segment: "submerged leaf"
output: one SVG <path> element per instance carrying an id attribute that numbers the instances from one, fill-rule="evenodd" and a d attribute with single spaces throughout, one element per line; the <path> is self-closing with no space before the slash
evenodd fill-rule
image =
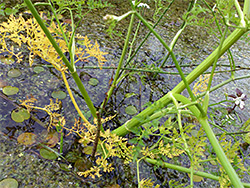
<path id="1" fill-rule="evenodd" d="M 125 112 L 129 115 L 135 115 L 137 112 L 137 110 L 135 106 L 129 105 L 131 106 L 127 106 L 125 109 Z"/>
<path id="2" fill-rule="evenodd" d="M 12 70 L 8 71 L 8 76 L 14 78 L 19 77 L 21 75 L 21 71 L 18 69 L 10 69 Z"/>
<path id="3" fill-rule="evenodd" d="M 83 149 L 85 150 L 83 150 L 86 155 L 90 155 L 91 154 L 93 150 L 93 146 L 88 146 Z"/>
<path id="4" fill-rule="evenodd" d="M 70 169 L 68 164 L 64 163 L 61 163 L 59 164 L 60 168 L 61 169 L 67 172 L 71 171 L 71 169 Z"/>
<path id="5" fill-rule="evenodd" d="M 29 133 L 27 132 L 25 133 L 24 133 L 18 136 L 17 140 L 19 144 L 20 143 L 26 145 L 26 146 L 34 144 L 36 141 L 36 137 L 38 136 L 33 133 Z"/>
<path id="6" fill-rule="evenodd" d="M 37 67 L 34 67 L 33 71 L 38 74 L 46 70 L 44 68 L 40 66 L 35 66 Z"/>
<path id="7" fill-rule="evenodd" d="M 89 79 L 88 83 L 93 86 L 97 86 L 99 83 L 98 79 L 94 78 L 90 78 L 90 81 Z"/>
<path id="8" fill-rule="evenodd" d="M 76 168 L 80 171 L 84 171 L 90 168 L 92 165 L 91 161 L 87 159 L 80 158 L 75 162 L 74 167 Z"/>
<path id="9" fill-rule="evenodd" d="M 49 132 L 46 138 L 46 143 L 44 143 L 50 147 L 54 147 L 59 141 L 58 133 L 56 131 L 54 132 Z"/>
<path id="10" fill-rule="evenodd" d="M 68 152 L 65 157 L 67 160 L 67 161 L 72 163 L 76 162 L 80 155 L 75 152 Z"/>
<path id="11" fill-rule="evenodd" d="M 52 93 L 52 97 L 56 99 L 61 99 L 61 100 L 66 98 L 66 93 L 60 90 L 61 91 L 53 91 Z"/>

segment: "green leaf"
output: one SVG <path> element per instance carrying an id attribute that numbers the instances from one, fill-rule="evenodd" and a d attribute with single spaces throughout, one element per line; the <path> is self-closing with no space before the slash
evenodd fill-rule
<path id="1" fill-rule="evenodd" d="M 244 137 L 244 141 L 249 144 L 250 144 L 250 133 L 247 133 Z"/>
<path id="2" fill-rule="evenodd" d="M 44 68 L 40 66 L 37 66 L 33 68 L 33 71 L 38 74 L 46 70 Z"/>
<path id="3" fill-rule="evenodd" d="M 129 143 L 133 144 L 137 144 L 138 140 L 138 138 L 136 137 L 131 139 L 130 138 Z"/>
<path id="4" fill-rule="evenodd" d="M 136 95 L 135 93 L 126 93 L 125 96 L 125 98 L 129 98 Z"/>
<path id="5" fill-rule="evenodd" d="M 5 58 L 2 58 L 0 59 L 2 63 L 9 65 L 14 63 L 15 61 L 13 58 L 9 57 Z"/>
<path id="6" fill-rule="evenodd" d="M 56 99 L 57 97 L 57 99 L 61 99 L 61 100 L 66 98 L 66 93 L 60 90 L 61 91 L 53 91 L 52 93 L 52 97 Z"/>
<path id="7" fill-rule="evenodd" d="M 5 16 L 4 11 L 5 10 L 1 10 L 0 8 L 0 15 Z"/>
<path id="8" fill-rule="evenodd" d="M 12 120 L 14 120 L 14 121 L 19 123 L 24 121 L 25 120 L 29 119 L 30 118 L 30 114 L 26 109 L 22 108 L 23 109 L 19 109 L 12 111 L 11 116 Z"/>
<path id="9" fill-rule="evenodd" d="M 0 9 L 6 8 L 5 7 L 5 3 L 1 3 L 0 5 Z"/>
<path id="10" fill-rule="evenodd" d="M 18 11 L 19 10 L 8 8 L 6 8 L 5 11 L 6 15 L 16 14 Z"/>
<path id="11" fill-rule="evenodd" d="M 93 86 L 97 86 L 99 83 L 98 79 L 94 78 L 90 78 L 90 81 L 89 79 L 88 84 L 92 85 Z"/>
<path id="12" fill-rule="evenodd" d="M 53 160 L 57 159 L 57 155 L 55 153 L 44 148 L 40 149 L 40 154 L 42 157 L 46 159 Z"/>
<path id="13" fill-rule="evenodd" d="M 0 183 L 0 187 L 3 188 L 18 188 L 18 183 L 15 179 L 11 178 L 5 178 L 7 179 L 3 179 Z"/>
<path id="14" fill-rule="evenodd" d="M 14 78 L 19 77 L 21 75 L 21 71 L 18 69 L 12 69 L 8 71 L 8 76 Z"/>
<path id="15" fill-rule="evenodd" d="M 137 112 L 137 110 L 135 106 L 129 105 L 131 106 L 127 106 L 125 109 L 125 112 L 129 115 L 135 115 Z"/>
<path id="16" fill-rule="evenodd" d="M 9 96 L 10 95 L 14 95 L 18 93 L 19 89 L 16 87 L 9 86 L 5 86 L 3 89 L 3 92 L 4 94 Z"/>

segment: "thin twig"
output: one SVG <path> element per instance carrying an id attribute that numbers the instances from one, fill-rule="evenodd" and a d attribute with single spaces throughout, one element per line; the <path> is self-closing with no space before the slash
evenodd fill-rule
<path id="1" fill-rule="evenodd" d="M 96 112 L 97 118 L 97 127 L 95 140 L 93 146 L 92 154 L 91 155 L 91 159 L 93 160 L 97 149 L 98 143 L 100 136 L 101 121 L 101 119 L 99 111 Z"/>

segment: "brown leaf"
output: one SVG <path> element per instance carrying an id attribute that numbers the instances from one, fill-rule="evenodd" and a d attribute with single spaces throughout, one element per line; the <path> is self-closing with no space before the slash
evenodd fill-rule
<path id="1" fill-rule="evenodd" d="M 20 143 L 26 145 L 26 146 L 34 144 L 36 141 L 36 137 L 38 136 L 33 133 L 29 133 L 27 132 L 25 133 L 24 133 L 18 136 L 17 140 L 19 144 Z"/>

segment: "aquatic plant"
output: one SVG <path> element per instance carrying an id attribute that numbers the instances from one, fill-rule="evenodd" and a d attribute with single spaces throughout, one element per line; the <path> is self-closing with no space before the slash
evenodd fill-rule
<path id="1" fill-rule="evenodd" d="M 140 12 L 139 1 L 130 2 L 132 10 L 120 16 L 109 15 L 105 17 L 117 23 L 123 19 L 130 16 L 130 23 L 120 60 L 112 82 L 98 113 L 77 74 L 75 65 L 76 57 L 83 59 L 91 56 L 97 58 L 100 66 L 104 60 L 105 52 L 101 52 L 97 43 L 92 44 L 85 36 L 84 40 L 86 49 L 76 50 L 75 37 L 82 37 L 75 34 L 75 28 L 72 22 L 72 32 L 66 32 L 65 27 L 61 26 L 54 8 L 51 2 L 43 4 L 50 6 L 58 24 L 51 22 L 51 26 L 46 26 L 30 0 L 24 0 L 37 21 L 30 19 L 26 21 L 21 17 L 17 19 L 12 16 L 8 23 L 1 23 L 2 51 L 6 51 L 17 58 L 18 63 L 22 61 L 22 52 L 15 53 L 14 46 L 8 48 L 5 39 L 10 39 L 19 45 L 26 43 L 30 52 L 30 65 L 34 64 L 31 57 L 38 55 L 53 65 L 61 73 L 71 99 L 84 123 L 76 121 L 72 128 L 65 127 L 62 118 L 55 122 L 56 127 L 60 121 L 60 127 L 70 134 L 77 134 L 80 138 L 79 142 L 86 148 L 91 147 L 91 156 L 95 160 L 95 164 L 85 171 L 77 173 L 86 177 L 99 177 L 102 172 L 109 172 L 113 169 L 112 164 L 107 161 L 109 157 L 120 157 L 126 164 L 137 160 L 137 169 L 138 187 L 152 185 L 151 180 L 140 179 L 139 161 L 143 160 L 154 165 L 190 173 L 190 186 L 194 187 L 194 177 L 199 176 L 213 179 L 220 182 L 221 187 L 230 186 L 239 187 L 250 186 L 246 183 L 242 183 L 239 177 L 246 170 L 237 153 L 239 146 L 239 142 L 232 143 L 225 138 L 226 132 L 217 139 L 210 125 L 214 123 L 209 118 L 209 111 L 210 93 L 229 82 L 236 79 L 234 75 L 235 63 L 231 61 L 231 78 L 215 87 L 210 87 L 214 77 L 218 59 L 229 49 L 239 38 L 249 30 L 250 2 L 245 0 L 243 11 L 237 1 L 231 1 L 225 7 L 225 1 L 218 1 L 218 12 L 224 27 L 223 34 L 213 9 L 204 0 L 203 3 L 208 7 L 202 6 L 195 1 L 191 2 L 187 12 L 183 17 L 184 21 L 169 46 L 154 28 L 158 22 L 153 26 L 144 19 Z M 113 131 L 103 129 L 102 124 L 114 117 L 102 118 L 103 111 L 117 85 L 128 74 L 122 70 L 125 59 L 134 23 L 136 16 L 150 31 L 133 55 L 130 50 L 128 62 L 133 58 L 151 33 L 158 39 L 168 52 L 166 59 L 171 57 L 182 80 L 177 86 L 157 101 L 151 104 L 141 112 Z M 199 14 L 204 12 L 210 13 L 217 25 L 220 35 L 220 42 L 217 48 L 199 65 L 186 77 L 182 70 L 174 52 L 176 42 L 188 24 L 194 24 L 203 23 L 204 19 L 199 19 Z M 66 71 L 70 72 L 83 96 L 93 117 L 92 123 L 82 114 L 71 92 L 65 75 Z M 217 176 L 200 171 L 201 164 L 208 161 L 214 162 L 220 167 L 220 175 Z M 28 99 L 22 103 L 28 108 L 35 108 L 47 111 L 52 117 L 52 122 L 59 118 L 46 108 L 40 108 L 33 105 L 34 100 Z M 189 159 L 189 168 L 179 165 L 168 163 L 168 160 L 176 157 Z M 237 96 L 230 95 L 235 99 L 235 104 L 242 108 L 245 99 L 242 93 L 237 92 Z M 190 84 L 194 82 L 200 76 L 200 82 L 196 84 L 197 91 L 191 89 Z M 202 74 L 210 67 L 212 67 L 209 77 Z M 133 133 L 133 137 L 129 140 L 122 137 L 129 133 Z M 229 27 L 237 28 L 226 38 Z M 180 94 L 185 88 L 190 98 Z M 232 17 L 232 9 L 238 14 L 238 18 Z M 159 21 L 172 4 L 173 0 L 162 14 Z M 192 118 L 192 123 L 185 122 L 184 118 Z M 70 61 L 65 57 L 65 52 L 70 53 Z M 155 142 L 147 141 L 153 138 L 158 138 Z M 162 6 L 160 0 L 157 5 Z M 39 33 L 35 32 L 41 27 Z M 248 123 L 245 129 L 249 129 Z M 174 114 L 174 118 L 169 117 Z M 26 35 L 22 36 L 23 31 Z"/>

